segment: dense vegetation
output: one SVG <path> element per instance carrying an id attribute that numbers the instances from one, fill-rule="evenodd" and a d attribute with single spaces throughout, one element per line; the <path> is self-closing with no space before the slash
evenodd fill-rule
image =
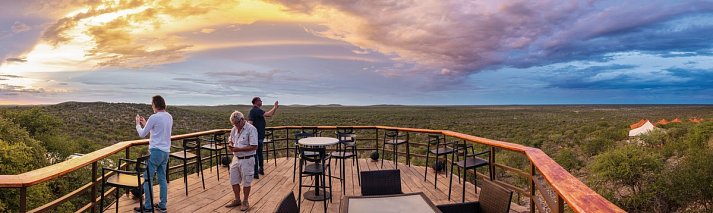
<path id="1" fill-rule="evenodd" d="M 337 106 L 282 106 L 276 116 L 268 119 L 268 125 L 380 125 L 435 129 L 443 129 L 540 148 L 585 183 L 623 208 L 631 212 L 713 211 L 713 121 L 713 106 L 664 105 L 586 105 L 580 106 L 373 106 L 363 107 Z M 39 168 L 76 153 L 87 153 L 119 141 L 137 139 L 133 124 L 134 114 L 151 115 L 151 106 L 142 104 L 79 103 L 69 102 L 55 105 L 34 107 L 0 107 L 0 174 L 17 174 Z M 174 134 L 229 127 L 228 114 L 237 109 L 247 113 L 251 106 L 169 106 L 168 111 L 174 116 Z M 86 170 L 79 170 L 61 178 L 29 188 L 29 207 L 33 208 L 67 193 L 88 182 Z M 706 118 L 705 122 L 698 124 L 688 122 L 663 125 L 661 129 L 638 138 L 631 139 L 627 136 L 629 125 L 643 118 L 653 121 L 678 118 L 685 120 L 692 117 Z M 0 213 L 17 209 L 17 190 L 1 189 L 0 194 Z M 499 152 L 498 161 L 519 168 L 526 168 L 525 161 L 505 152 Z M 86 203 L 86 199 L 80 198 L 60 206 L 57 211 L 74 210 Z M 424 152 L 425 148 L 416 148 L 414 152 Z"/>

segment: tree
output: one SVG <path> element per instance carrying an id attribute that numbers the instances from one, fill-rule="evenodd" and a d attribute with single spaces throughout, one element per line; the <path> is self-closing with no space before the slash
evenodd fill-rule
<path id="1" fill-rule="evenodd" d="M 38 142 L 30 137 L 29 133 L 17 125 L 0 116 L 0 174 L 18 174 L 40 168 L 46 165 L 45 156 L 47 152 Z M 28 188 L 28 206 L 37 206 L 40 204 L 47 203 L 52 193 L 49 189 L 46 184 L 39 184 Z M 19 196 L 18 190 L 0 190 L 0 211 L 16 211 L 19 207 L 17 200 Z"/>
<path id="2" fill-rule="evenodd" d="M 657 179 L 663 168 L 663 159 L 659 154 L 652 150 L 634 145 L 626 145 L 619 148 L 610 150 L 596 156 L 589 168 L 591 173 L 590 178 L 596 187 L 602 191 L 609 191 L 614 195 L 613 200 L 623 207 L 632 210 L 647 208 L 647 204 L 651 201 L 652 194 L 646 191 L 646 187 L 652 182 Z"/>

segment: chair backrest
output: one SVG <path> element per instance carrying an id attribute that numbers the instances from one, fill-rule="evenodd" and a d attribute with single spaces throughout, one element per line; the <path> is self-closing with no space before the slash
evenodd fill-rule
<path id="1" fill-rule="evenodd" d="M 273 132 L 273 129 L 266 129 L 265 132 L 265 137 L 272 136 Z"/>
<path id="2" fill-rule="evenodd" d="M 325 162 L 326 156 L 326 149 L 323 147 L 312 147 L 298 146 L 298 150 L 300 155 L 300 159 L 305 161 L 312 162 L 316 162 L 322 164 L 326 163 Z M 306 154 L 306 152 L 317 153 L 316 155 Z"/>
<path id="3" fill-rule="evenodd" d="M 340 142 L 345 143 L 352 143 L 356 141 L 355 134 L 351 133 L 337 133 L 337 138 Z"/>
<path id="4" fill-rule="evenodd" d="M 221 133 L 214 133 L 213 135 L 213 139 L 214 143 L 223 143 L 225 138 L 224 135 L 226 134 L 223 132 L 219 132 Z"/>
<path id="5" fill-rule="evenodd" d="M 306 132 L 297 132 L 299 133 L 295 133 L 295 139 L 294 143 L 297 144 L 299 143 L 297 142 L 301 139 L 309 137 L 313 137 L 314 135 L 314 134 Z"/>
<path id="6" fill-rule="evenodd" d="M 428 141 L 429 145 L 440 144 L 442 140 L 446 139 L 444 138 L 442 138 L 441 135 L 435 134 L 429 134 L 428 137 Z"/>
<path id="7" fill-rule="evenodd" d="M 402 194 L 401 182 L 400 175 L 400 170 L 376 170 L 372 171 L 361 171 L 361 191 L 362 195 L 366 196 L 371 195 L 381 195 L 398 194 Z"/>
<path id="8" fill-rule="evenodd" d="M 282 200 L 278 206 L 276 208 L 274 212 L 277 213 L 299 213 L 299 207 L 292 191 L 290 191 Z"/>
<path id="9" fill-rule="evenodd" d="M 182 148 L 185 150 L 192 150 L 196 149 L 200 147 L 200 139 L 198 138 L 186 138 L 182 140 Z"/>
<path id="10" fill-rule="evenodd" d="M 395 140 L 398 139 L 402 139 L 408 141 L 409 139 L 409 134 L 407 133 L 403 134 L 401 133 L 397 130 L 385 130 L 384 135 L 384 140 L 391 139 Z"/>
<path id="11" fill-rule="evenodd" d="M 336 133 L 338 134 L 342 133 L 346 133 L 353 134 L 354 133 L 354 129 L 353 128 L 343 127 L 341 128 L 337 128 Z"/>
<path id="12" fill-rule="evenodd" d="M 479 196 L 479 212 L 488 213 L 505 213 L 509 212 L 513 192 L 500 186 L 493 182 L 486 179 L 482 180 L 481 190 Z"/>
<path id="13" fill-rule="evenodd" d="M 148 160 L 150 157 L 150 155 L 147 155 L 139 157 L 136 160 L 137 163 L 135 165 L 135 170 L 140 173 L 144 172 L 148 167 Z"/>
<path id="14" fill-rule="evenodd" d="M 385 137 L 397 137 L 398 135 L 398 130 L 385 130 L 384 135 L 385 133 Z"/>

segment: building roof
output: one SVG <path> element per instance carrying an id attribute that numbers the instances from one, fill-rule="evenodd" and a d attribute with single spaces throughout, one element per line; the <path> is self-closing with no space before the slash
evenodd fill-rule
<path id="1" fill-rule="evenodd" d="M 640 127 L 644 125 L 645 123 L 649 122 L 649 120 L 643 119 L 640 120 L 640 121 L 634 124 L 631 124 L 630 127 L 631 129 L 635 129 Z"/>
<path id="2" fill-rule="evenodd" d="M 678 118 L 676 118 L 672 120 L 671 123 L 681 123 L 682 121 Z"/>
<path id="3" fill-rule="evenodd" d="M 659 120 L 657 123 L 656 121 L 657 126 L 658 124 L 663 125 L 665 125 L 669 123 L 670 122 L 665 119 L 663 119 Z"/>
<path id="4" fill-rule="evenodd" d="M 704 121 L 704 119 L 702 118 L 689 118 L 689 122 L 690 121 L 694 123 L 700 123 Z"/>

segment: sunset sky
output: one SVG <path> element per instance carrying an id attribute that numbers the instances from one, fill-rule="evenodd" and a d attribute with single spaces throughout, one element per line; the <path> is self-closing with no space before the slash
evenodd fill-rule
<path id="1" fill-rule="evenodd" d="M 713 1 L 633 0 L 626 1 L 566 0 L 556 1 L 502 0 L 484 1 L 462 0 L 212 0 L 208 1 L 168 0 L 0 0 L 0 104 L 50 104 L 68 101 L 92 101 L 149 103 L 152 95 L 162 94 L 170 105 L 186 105 L 249 104 L 252 96 L 261 96 L 267 105 L 278 99 L 283 104 L 334 104 L 357 105 L 388 104 L 448 105 L 535 104 L 713 104 Z"/>

